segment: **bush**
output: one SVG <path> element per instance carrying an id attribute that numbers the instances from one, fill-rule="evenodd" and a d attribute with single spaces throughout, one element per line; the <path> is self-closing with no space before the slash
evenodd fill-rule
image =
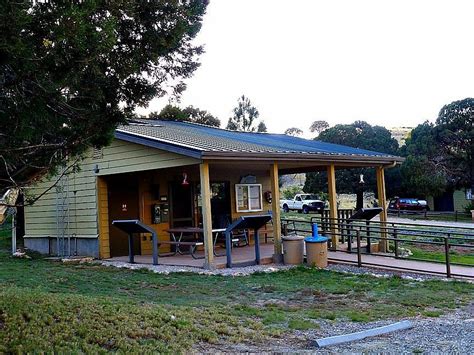
<path id="1" fill-rule="evenodd" d="M 301 187 L 297 186 L 289 186 L 288 188 L 284 189 L 281 191 L 281 195 L 283 199 L 293 199 L 296 194 L 303 193 Z"/>
<path id="2" fill-rule="evenodd" d="M 474 209 L 474 203 L 471 201 L 465 208 L 466 213 L 469 213 L 470 214 L 472 209 L 473 211 Z"/>

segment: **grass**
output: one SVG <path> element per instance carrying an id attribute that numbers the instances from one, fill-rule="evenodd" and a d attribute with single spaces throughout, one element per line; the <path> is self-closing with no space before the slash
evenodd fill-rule
<path id="1" fill-rule="evenodd" d="M 376 278 L 370 276 L 345 274 L 302 267 L 270 274 L 262 273 L 244 277 L 230 277 L 183 274 L 158 275 L 147 271 L 118 269 L 91 264 L 68 265 L 36 258 L 30 260 L 11 258 L 6 251 L 0 251 L 0 353 L 23 352 L 151 352 L 178 353 L 187 352 L 196 344 L 251 343 L 264 343 L 294 330 L 318 330 L 321 320 L 365 322 L 380 319 L 396 319 L 414 316 L 436 317 L 450 310 L 473 302 L 474 284 L 433 280 L 422 282 L 408 281 L 398 277 Z M 8 243 L 4 240 L 0 244 L 8 249 Z"/>
<path id="2" fill-rule="evenodd" d="M 408 258 L 413 259 L 428 260 L 440 262 L 445 262 L 446 260 L 444 252 L 439 251 L 425 250 L 421 248 L 418 248 L 414 246 L 408 246 L 408 248 L 413 254 Z M 449 255 L 451 264 L 453 263 L 465 265 L 474 266 L 474 254 L 461 254 L 455 251 L 450 251 Z"/>

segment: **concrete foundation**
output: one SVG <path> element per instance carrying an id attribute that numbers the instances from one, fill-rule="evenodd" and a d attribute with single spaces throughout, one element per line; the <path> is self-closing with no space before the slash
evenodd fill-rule
<path id="1" fill-rule="evenodd" d="M 74 256 L 90 256 L 95 258 L 99 258 L 99 249 L 98 238 L 72 238 L 68 239 L 66 238 L 63 245 L 62 239 L 59 242 L 59 254 L 67 256 L 69 255 Z M 57 238 L 53 237 L 49 238 L 39 237 L 40 238 L 29 237 L 24 239 L 24 244 L 26 248 L 43 254 L 55 256 L 58 255 L 58 243 Z"/>

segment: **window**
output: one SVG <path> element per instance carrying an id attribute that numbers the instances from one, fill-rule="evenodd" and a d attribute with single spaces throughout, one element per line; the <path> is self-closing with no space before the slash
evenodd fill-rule
<path id="1" fill-rule="evenodd" d="M 262 185 L 258 184 L 235 184 L 236 194 L 236 202 L 237 212 L 263 211 L 262 198 Z"/>

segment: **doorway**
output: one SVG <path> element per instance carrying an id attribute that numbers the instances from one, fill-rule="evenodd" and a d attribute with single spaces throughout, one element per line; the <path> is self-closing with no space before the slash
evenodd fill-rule
<path id="1" fill-rule="evenodd" d="M 188 227 L 193 226 L 193 189 L 192 184 L 184 185 L 177 183 L 170 183 L 170 200 L 171 218 L 170 223 L 171 227 Z"/>
<path id="2" fill-rule="evenodd" d="M 124 175 L 112 176 L 107 179 L 108 191 L 109 230 L 110 246 L 110 253 L 111 257 L 121 256 L 125 256 L 129 254 L 128 245 L 128 235 L 116 227 L 112 225 L 112 221 L 116 220 L 139 219 L 139 207 L 138 184 L 137 176 L 130 174 L 122 174 Z M 139 235 L 134 235 L 134 254 L 137 255 L 141 254 L 140 245 L 140 239 Z"/>

